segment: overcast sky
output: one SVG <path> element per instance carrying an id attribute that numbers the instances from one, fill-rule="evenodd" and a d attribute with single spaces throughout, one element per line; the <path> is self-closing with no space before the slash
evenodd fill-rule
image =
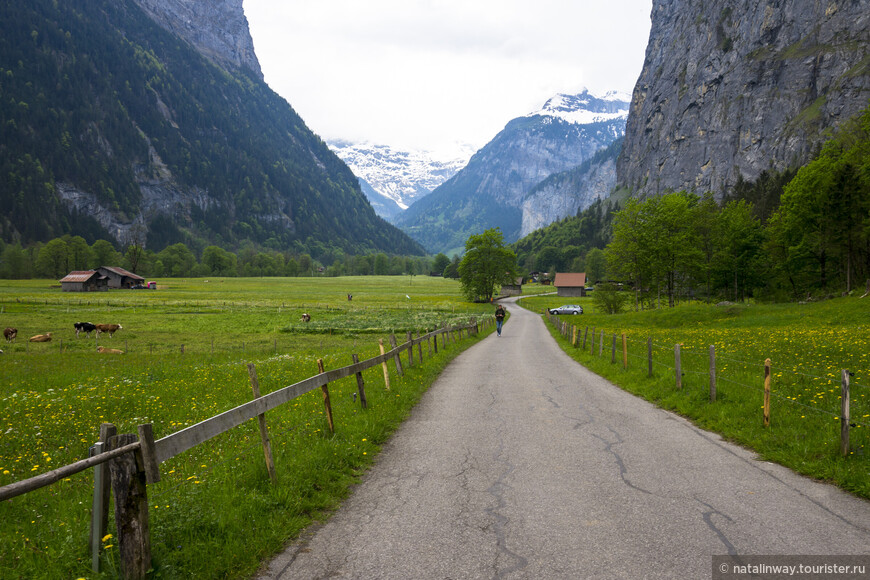
<path id="1" fill-rule="evenodd" d="M 266 83 L 289 102 L 313 131 L 326 140 L 342 139 L 390 145 L 399 148 L 448 152 L 455 143 L 464 143 L 475 150 L 486 144 L 512 119 L 536 110 L 555 93 L 577 93 L 584 87 L 599 92 L 618 90 L 631 93 L 642 66 L 650 27 L 651 0 L 525 0 L 244 0 L 244 7 Z"/>

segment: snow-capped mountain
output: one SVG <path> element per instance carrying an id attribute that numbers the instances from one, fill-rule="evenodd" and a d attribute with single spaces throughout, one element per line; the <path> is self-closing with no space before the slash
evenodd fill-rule
<path id="1" fill-rule="evenodd" d="M 427 195 L 450 178 L 466 165 L 473 152 L 469 149 L 458 149 L 455 155 L 449 157 L 421 151 L 404 151 L 387 146 L 368 143 L 355 143 L 337 140 L 328 143 L 329 147 L 347 164 L 355 175 L 381 197 L 374 196 L 363 186 L 363 191 L 367 194 L 376 212 L 383 217 L 391 221 L 415 201 Z"/>
<path id="2" fill-rule="evenodd" d="M 577 168 L 623 135 L 631 99 L 627 93 L 612 92 L 597 94 L 585 90 L 576 95 L 559 94 L 548 100 L 541 109 L 510 121 L 500 133 L 472 157 L 467 166 L 429 195 L 416 203 L 396 219 L 397 224 L 430 251 L 453 251 L 462 246 L 469 235 L 494 227 L 501 228 L 506 242 L 514 242 L 528 227 L 541 227 L 576 210 L 607 194 L 615 181 L 615 172 L 597 173 L 594 179 L 573 175 L 568 179 L 558 179 L 559 187 L 535 188 L 551 176 Z M 586 184 L 595 183 L 595 191 L 586 191 Z"/>

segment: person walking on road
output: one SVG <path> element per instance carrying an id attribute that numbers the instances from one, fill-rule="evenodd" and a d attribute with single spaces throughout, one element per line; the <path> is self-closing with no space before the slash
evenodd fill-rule
<path id="1" fill-rule="evenodd" d="M 503 322 L 506 314 L 506 310 L 502 304 L 498 304 L 495 311 L 495 316 L 497 323 L 497 332 L 498 336 L 501 336 Z"/>

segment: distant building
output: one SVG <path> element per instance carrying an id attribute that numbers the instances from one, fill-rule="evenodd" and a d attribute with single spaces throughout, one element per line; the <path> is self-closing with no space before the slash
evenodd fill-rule
<path id="1" fill-rule="evenodd" d="M 502 284 L 500 291 L 500 296 L 506 297 L 509 296 L 516 296 L 522 294 L 522 289 L 523 277 L 518 277 L 514 280 L 514 284 Z"/>
<path id="2" fill-rule="evenodd" d="M 586 296 L 586 273 L 556 273 L 554 283 L 557 289 L 558 296 L 563 297 L 582 297 Z"/>
<path id="3" fill-rule="evenodd" d="M 60 280 L 61 288 L 63 292 L 77 292 L 108 291 L 109 278 L 94 270 L 87 270 L 85 271 L 72 271 L 67 276 Z"/>
<path id="4" fill-rule="evenodd" d="M 110 267 L 102 266 L 95 271 L 108 278 L 108 284 L 109 288 L 130 288 L 134 285 L 144 283 L 144 278 L 119 267 Z"/>

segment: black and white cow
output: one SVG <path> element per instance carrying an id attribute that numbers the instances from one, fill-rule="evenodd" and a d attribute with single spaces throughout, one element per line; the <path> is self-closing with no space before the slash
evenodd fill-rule
<path id="1" fill-rule="evenodd" d="M 96 325 L 89 322 L 75 322 L 74 325 L 77 338 L 80 333 L 85 333 L 88 338 L 91 332 L 96 330 Z"/>

